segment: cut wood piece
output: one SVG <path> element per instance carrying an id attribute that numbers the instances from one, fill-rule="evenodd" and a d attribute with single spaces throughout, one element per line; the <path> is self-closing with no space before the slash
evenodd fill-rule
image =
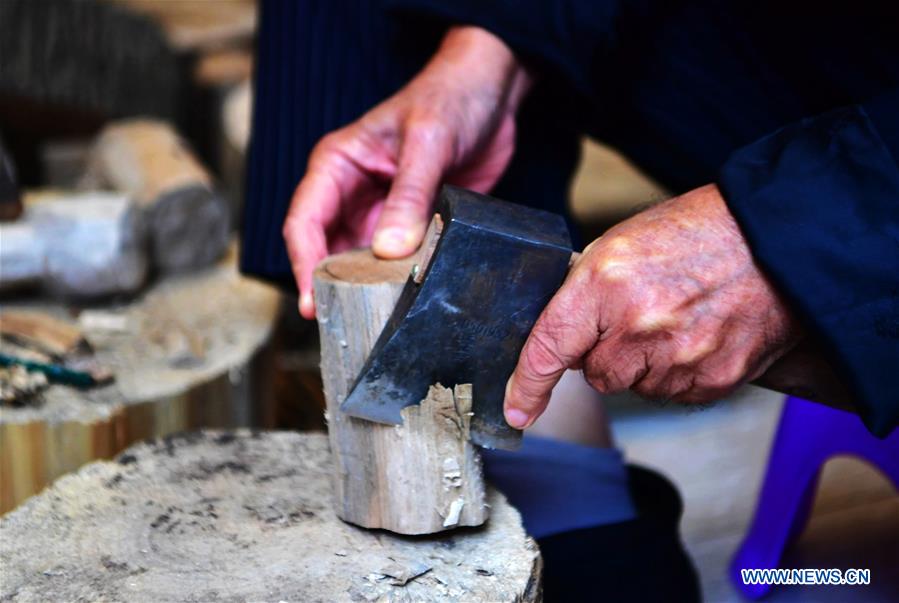
<path id="1" fill-rule="evenodd" d="M 52 384 L 27 406 L 0 408 L 0 512 L 8 510 L 61 475 L 97 458 L 108 458 L 134 441 L 206 426 L 221 427 L 254 425 L 257 406 L 265 403 L 270 366 L 265 345 L 279 314 L 279 294 L 275 289 L 238 275 L 235 248 L 218 265 L 196 273 L 163 278 L 132 303 L 92 308 L 120 318 L 114 331 L 102 325 L 81 327 L 95 353 L 96 361 L 115 372 L 116 381 L 111 385 L 84 390 Z M 165 324 L 178 325 L 202 346 L 202 357 L 183 363 L 164 339 L 154 340 L 152 334 Z M 3 304 L 0 310 L 35 310 L 61 318 L 71 316 L 69 308 L 61 304 L 35 302 L 28 304 Z"/>
<path id="2" fill-rule="evenodd" d="M 360 529 L 338 520 L 331 503 L 330 462 L 327 438 L 322 434 L 235 431 L 205 432 L 176 436 L 132 447 L 113 462 L 97 462 L 59 480 L 48 490 L 0 520 L 0 598 L 4 601 L 417 601 L 467 601 L 532 602 L 540 599 L 541 558 L 535 542 L 524 532 L 518 512 L 495 490 L 488 492 L 493 515 L 487 528 L 414 539 Z"/>
<path id="3" fill-rule="evenodd" d="M 227 247 L 230 227 L 229 206 L 215 190 L 210 174 L 167 122 L 147 119 L 131 119 L 112 123 L 103 130 L 91 150 L 82 186 L 89 188 L 111 188 L 131 195 L 147 216 L 153 262 L 164 272 L 176 272 L 209 265 L 220 257 Z"/>
<path id="4" fill-rule="evenodd" d="M 44 313 L 31 311 L 5 311 L 0 313 L 0 335 L 11 338 L 26 346 L 35 348 L 42 352 L 57 356 L 63 356 L 75 351 L 79 346 L 87 345 L 80 330 L 75 324 Z"/>
<path id="5" fill-rule="evenodd" d="M 407 407 L 403 412 L 404 425 L 396 426 L 372 423 L 344 415 L 339 409 L 390 314 L 413 265 L 411 260 L 389 261 L 376 259 L 369 250 L 355 250 L 326 259 L 315 272 L 314 283 L 322 350 L 322 375 L 327 406 L 329 436 L 334 459 L 333 475 L 337 516 L 363 527 L 387 529 L 402 534 L 429 534 L 459 526 L 478 526 L 487 520 L 489 510 L 484 501 L 484 484 L 478 452 L 468 439 L 471 395 L 470 386 L 458 386 L 454 392 L 435 383 L 420 406 Z"/>
<path id="6" fill-rule="evenodd" d="M 69 297 L 92 297 L 135 292 L 143 285 L 147 271 L 146 242 L 144 217 L 127 196 L 119 193 L 94 191 L 82 193 L 48 193 L 35 200 L 27 200 L 24 216 L 15 222 L 0 224 L 0 291 L 40 285 L 56 294 Z"/>

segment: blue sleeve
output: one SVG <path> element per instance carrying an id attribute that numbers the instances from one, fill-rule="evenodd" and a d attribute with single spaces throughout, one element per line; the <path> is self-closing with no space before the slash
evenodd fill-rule
<path id="1" fill-rule="evenodd" d="M 789 126 L 734 152 L 721 168 L 718 183 L 728 205 L 745 234 L 757 262 L 804 321 L 854 393 L 862 419 L 873 433 L 884 438 L 899 422 L 899 170 L 899 89 L 868 102 L 836 110 Z"/>
<path id="2" fill-rule="evenodd" d="M 653 3 L 649 0 L 551 0 L 388 0 L 388 4 L 393 11 L 427 16 L 453 23 L 474 25 L 487 30 L 504 40 L 519 56 L 537 65 L 546 67 L 548 73 L 561 74 L 563 79 L 582 95 L 589 97 L 597 94 L 598 72 L 611 69 L 617 64 L 616 54 L 623 32 L 633 33 L 632 23 L 648 18 Z"/>

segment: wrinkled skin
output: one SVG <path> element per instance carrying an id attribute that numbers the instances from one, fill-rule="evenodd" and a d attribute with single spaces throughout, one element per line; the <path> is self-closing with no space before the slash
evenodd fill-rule
<path id="1" fill-rule="evenodd" d="M 436 55 L 408 85 L 353 123 L 324 137 L 312 151 L 305 175 L 296 190 L 282 230 L 300 293 L 300 314 L 313 319 L 312 274 L 316 265 L 329 254 L 371 244 L 375 254 L 386 259 L 409 256 L 421 243 L 441 181 L 486 193 L 497 182 L 511 159 L 515 138 L 515 112 L 530 84 L 530 77 L 505 44 L 484 29 L 457 26 L 449 31 Z"/>
<path id="2" fill-rule="evenodd" d="M 708 185 L 668 201 L 623 222 L 589 246 L 535 325 L 507 387 L 505 406 L 507 422 L 516 427 L 530 426 L 543 411 L 554 386 L 566 368 L 582 368 L 589 383 L 602 393 L 631 389 L 648 398 L 701 403 L 719 398 L 743 382 L 754 379 L 800 339 L 800 328 L 754 263 L 746 243 L 715 185 Z M 388 259 L 413 254 L 423 237 L 439 185 L 444 181 L 487 193 L 505 171 L 515 148 L 515 112 L 531 84 L 531 76 L 502 41 L 475 26 L 450 29 L 436 55 L 407 86 L 353 123 L 325 137 L 314 149 L 305 175 L 296 190 L 283 229 L 294 274 L 301 292 L 300 311 L 305 318 L 315 317 L 311 273 L 328 254 L 371 243 L 375 255 Z"/>
<path id="3" fill-rule="evenodd" d="M 603 394 L 631 389 L 644 397 L 690 403 L 705 402 L 720 398 L 744 382 L 757 378 L 800 339 L 800 328 L 754 262 L 745 241 L 716 186 L 710 184 L 660 204 L 617 225 L 585 250 L 563 285 L 541 315 L 523 349 L 517 366 L 507 386 L 505 409 L 507 421 L 515 427 L 529 426 L 545 407 L 551 390 L 566 367 L 581 367 L 588 382 Z"/>

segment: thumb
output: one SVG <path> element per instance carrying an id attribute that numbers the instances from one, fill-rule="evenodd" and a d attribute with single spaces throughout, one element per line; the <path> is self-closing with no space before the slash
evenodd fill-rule
<path id="1" fill-rule="evenodd" d="M 520 354 L 518 363 L 506 386 L 504 413 L 507 421 L 512 427 L 523 429 L 531 425 L 543 412 L 549 400 L 553 388 L 567 369 L 577 363 L 595 344 L 598 337 L 592 305 L 570 285 L 563 287 L 549 303 L 535 324 Z"/>
<path id="2" fill-rule="evenodd" d="M 372 245 L 375 255 L 384 258 L 401 258 L 412 254 L 419 246 L 425 233 L 438 187 L 446 169 L 449 144 L 442 125 L 421 124 L 415 127 L 410 127 L 403 141 L 396 174 L 376 226 Z"/>

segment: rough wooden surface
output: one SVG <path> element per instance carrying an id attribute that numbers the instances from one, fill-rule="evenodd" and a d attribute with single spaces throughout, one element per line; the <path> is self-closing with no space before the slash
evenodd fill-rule
<path id="1" fill-rule="evenodd" d="M 110 188 L 130 195 L 145 213 L 150 236 L 151 253 L 155 266 L 165 272 L 180 271 L 208 265 L 220 257 L 228 244 L 230 217 L 228 205 L 216 191 L 210 174 L 171 126 L 166 121 L 146 119 L 129 119 L 115 122 L 104 128 L 91 149 L 82 186 L 89 188 Z"/>
<path id="2" fill-rule="evenodd" d="M 8 510 L 62 474 L 96 458 L 108 458 L 136 440 L 204 426 L 223 427 L 253 424 L 254 404 L 264 402 L 253 389 L 261 389 L 269 368 L 262 358 L 265 344 L 277 317 L 279 294 L 271 288 L 238 275 L 235 248 L 218 265 L 194 274 L 165 278 L 132 303 L 82 310 L 82 329 L 96 352 L 98 362 L 116 372 L 114 384 L 85 391 L 55 384 L 41 393 L 37 405 L 18 408 L 0 407 L 0 511 Z M 32 302 L 28 304 L 3 304 L 0 309 L 34 309 L 71 319 L 70 309 L 58 304 Z"/>
<path id="3" fill-rule="evenodd" d="M 334 457 L 335 501 L 339 517 L 361 526 L 387 529 L 401 534 L 427 534 L 459 526 L 481 525 L 487 519 L 488 509 L 484 502 L 484 485 L 478 451 L 467 439 L 471 394 L 470 387 L 457 388 L 455 393 L 442 387 L 432 387 L 425 402 L 403 410 L 404 424 L 399 426 L 377 424 L 346 416 L 339 409 L 392 310 L 410 270 L 411 261 L 387 261 L 375 259 L 368 250 L 357 250 L 334 256 L 324 261 L 315 272 L 315 292 L 322 347 L 322 376 L 327 404 L 329 434 Z"/>
<path id="4" fill-rule="evenodd" d="M 236 431 L 189 434 L 135 446 L 112 462 L 97 462 L 59 480 L 50 489 L 0 520 L 0 598 L 4 601 L 405 601 L 537 601 L 540 596 L 540 554 L 533 540 L 523 531 L 518 514 L 496 490 L 488 493 L 493 515 L 487 527 L 426 538 L 410 538 L 356 528 L 337 519 L 331 504 L 330 459 L 325 435 Z"/>

